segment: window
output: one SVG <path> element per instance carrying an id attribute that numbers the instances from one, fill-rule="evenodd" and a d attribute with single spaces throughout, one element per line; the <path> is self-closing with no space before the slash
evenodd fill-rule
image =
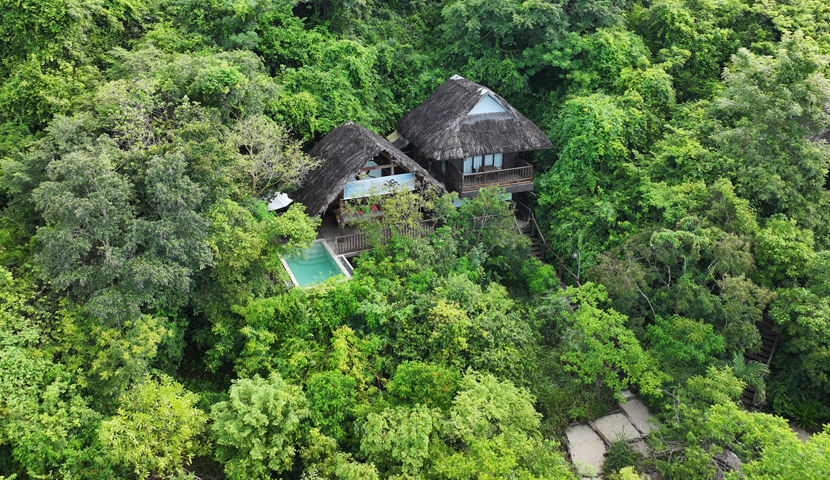
<path id="1" fill-rule="evenodd" d="M 471 174 L 472 172 L 472 165 L 473 159 L 472 157 L 468 157 L 464 159 L 463 172 L 463 174 Z"/>
<path id="2" fill-rule="evenodd" d="M 490 154 L 484 156 L 484 165 L 487 166 L 492 166 L 493 164 L 493 159 L 494 155 Z"/>
<path id="3" fill-rule="evenodd" d="M 503 154 L 501 153 L 497 153 L 495 154 L 494 155 L 494 164 L 493 164 L 496 168 L 501 169 L 503 166 Z"/>
<path id="4" fill-rule="evenodd" d="M 479 170 L 482 165 L 482 156 L 478 155 L 480 156 L 474 156 L 473 159 L 473 167 L 475 170 Z"/>
<path id="5" fill-rule="evenodd" d="M 500 104 L 488 93 L 482 96 L 482 97 L 478 102 L 468 113 L 468 115 L 495 113 L 503 113 L 508 111 Z"/>

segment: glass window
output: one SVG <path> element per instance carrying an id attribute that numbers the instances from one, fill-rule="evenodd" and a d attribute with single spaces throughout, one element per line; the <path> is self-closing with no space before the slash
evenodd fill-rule
<path id="1" fill-rule="evenodd" d="M 485 94 L 468 113 L 468 115 L 495 113 L 502 113 L 508 111 L 489 94 Z"/>
<path id="2" fill-rule="evenodd" d="M 497 168 L 501 169 L 503 166 L 503 154 L 501 153 L 496 153 L 498 154 L 494 154 L 494 163 L 493 165 Z"/>
<path id="3" fill-rule="evenodd" d="M 464 161 L 463 173 L 466 174 L 470 174 L 472 173 L 472 169 L 473 159 L 472 157 L 466 157 Z"/>
<path id="4" fill-rule="evenodd" d="M 493 164 L 493 159 L 494 155 L 490 154 L 484 156 L 484 165 L 487 166 L 492 166 Z"/>
<path id="5" fill-rule="evenodd" d="M 482 163 L 482 156 L 474 156 L 473 159 L 473 168 L 477 170 L 481 167 Z"/>

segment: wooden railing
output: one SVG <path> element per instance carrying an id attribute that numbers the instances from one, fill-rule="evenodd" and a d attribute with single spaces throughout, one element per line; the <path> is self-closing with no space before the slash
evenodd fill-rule
<path id="1" fill-rule="evenodd" d="M 448 164 L 448 171 L 450 180 L 462 191 L 482 188 L 496 185 L 505 186 L 514 184 L 527 183 L 532 181 L 533 166 L 521 159 L 516 160 L 521 164 L 519 167 L 499 169 L 490 171 L 485 171 L 476 173 L 464 174 L 452 165 Z"/>
<path id="2" fill-rule="evenodd" d="M 354 234 L 346 235 L 335 237 L 335 243 L 334 250 L 337 255 L 356 253 L 370 250 L 374 248 L 370 235 L 362 233 L 356 233 Z M 439 221 L 438 219 L 429 219 L 419 222 L 415 227 L 406 227 L 393 231 L 387 228 L 380 232 L 380 239 L 382 243 L 386 242 L 394 235 L 398 235 L 407 236 L 412 238 L 425 237 L 435 233 L 435 229 Z"/>

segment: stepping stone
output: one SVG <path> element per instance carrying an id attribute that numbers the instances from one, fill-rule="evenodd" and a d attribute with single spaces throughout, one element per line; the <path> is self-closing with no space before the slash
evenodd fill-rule
<path id="1" fill-rule="evenodd" d="M 601 468 L 603 463 L 606 450 L 605 444 L 598 434 L 587 425 L 576 425 L 568 430 L 566 434 L 568 441 L 568 446 L 572 461 L 578 466 L 580 462 L 594 467 L 597 474 L 601 473 Z"/>
<path id="2" fill-rule="evenodd" d="M 638 399 L 631 399 L 621 406 L 624 412 L 635 426 L 645 435 L 646 435 L 652 430 L 659 428 L 659 421 L 652 417 L 644 403 Z"/>
<path id="3" fill-rule="evenodd" d="M 649 454 L 649 449 L 647 445 L 643 439 L 639 439 L 629 443 L 630 447 L 635 451 L 638 452 L 647 457 Z"/>
<path id="4" fill-rule="evenodd" d="M 629 440 L 639 438 L 642 436 L 639 432 L 626 416 L 621 413 L 614 414 L 602 417 L 594 421 L 594 425 L 600 434 L 610 443 L 620 439 L 625 440 Z"/>
<path id="5" fill-rule="evenodd" d="M 810 439 L 811 435 L 805 430 L 801 428 L 793 422 L 788 422 L 790 427 L 797 435 L 798 439 L 805 443 Z"/>

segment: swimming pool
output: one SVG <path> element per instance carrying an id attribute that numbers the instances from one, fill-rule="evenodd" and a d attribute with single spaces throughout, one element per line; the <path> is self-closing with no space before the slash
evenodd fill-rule
<path id="1" fill-rule="evenodd" d="M 350 279 L 350 275 L 341 264 L 325 240 L 315 240 L 307 250 L 299 255 L 282 258 L 284 265 L 290 276 L 292 281 L 296 286 L 305 287 L 321 283 L 328 278 L 340 275 Z"/>

